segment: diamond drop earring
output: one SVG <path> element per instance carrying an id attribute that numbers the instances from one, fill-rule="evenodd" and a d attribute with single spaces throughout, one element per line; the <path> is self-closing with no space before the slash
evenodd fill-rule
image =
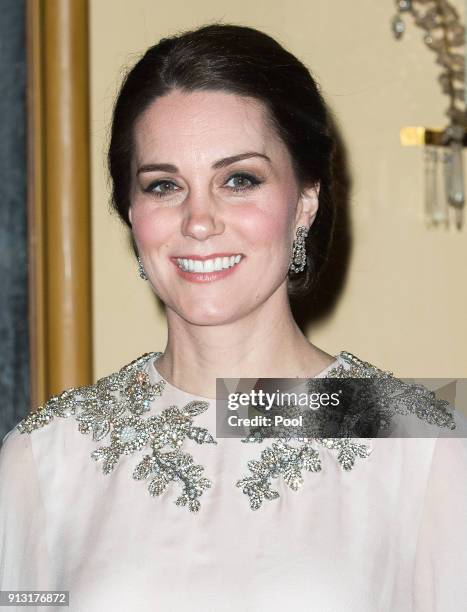
<path id="1" fill-rule="evenodd" d="M 140 259 L 139 256 L 137 257 L 138 263 L 139 273 L 140 277 L 144 280 L 148 280 L 148 277 L 145 272 L 144 268 Z"/>
<path id="2" fill-rule="evenodd" d="M 306 263 L 306 258 L 305 239 L 308 233 L 308 228 L 305 226 L 298 226 L 296 234 L 296 238 L 293 243 L 293 247 L 292 260 L 289 267 L 289 271 L 297 273 L 301 272 L 305 269 Z"/>

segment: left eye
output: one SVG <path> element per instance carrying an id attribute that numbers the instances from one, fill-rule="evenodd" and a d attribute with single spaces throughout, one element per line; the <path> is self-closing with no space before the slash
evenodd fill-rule
<path id="1" fill-rule="evenodd" d="M 257 187 L 261 182 L 253 176 L 248 174 L 238 173 L 231 176 L 227 182 L 226 185 L 230 187 L 234 191 L 242 191 L 250 189 Z M 228 184 L 233 182 L 233 184 Z"/>

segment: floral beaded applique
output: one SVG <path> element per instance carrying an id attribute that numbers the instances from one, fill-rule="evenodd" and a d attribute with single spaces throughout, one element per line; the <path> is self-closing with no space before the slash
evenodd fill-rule
<path id="1" fill-rule="evenodd" d="M 272 500 L 279 497 L 279 493 L 271 488 L 272 479 L 282 477 L 289 488 L 296 492 L 303 484 L 303 470 L 314 472 L 321 471 L 322 467 L 319 451 L 313 447 L 311 441 L 304 442 L 298 446 L 294 446 L 283 440 L 278 440 L 262 451 L 260 460 L 251 460 L 246 464 L 252 474 L 237 481 L 236 486 L 242 488 L 243 492 L 249 496 L 251 509 L 256 510 L 260 508 L 264 500 Z M 372 450 L 368 445 L 357 442 L 353 439 L 345 438 L 326 439 L 322 438 L 314 441 L 330 449 L 337 450 L 337 459 L 344 470 L 351 470 L 357 457 L 365 458 L 369 456 Z M 248 439 L 243 441 L 254 441 Z"/>
<path id="2" fill-rule="evenodd" d="M 170 406 L 157 414 L 144 418 L 144 414 L 150 411 L 153 400 L 162 395 L 167 381 L 152 383 L 145 367 L 148 362 L 163 353 L 151 352 L 143 355 L 109 376 L 100 379 L 93 385 L 71 388 L 51 398 L 42 406 L 23 419 L 16 427 L 22 433 L 29 433 L 48 424 L 56 417 L 75 417 L 80 433 L 91 434 L 94 441 L 110 440 L 110 444 L 97 447 L 91 454 L 92 459 L 101 462 L 103 474 L 109 474 L 113 471 L 122 455 L 130 455 L 149 447 L 152 453 L 144 455 L 131 474 L 135 480 L 148 480 L 148 491 L 153 496 L 158 496 L 165 492 L 172 481 L 182 486 L 182 491 L 174 504 L 187 507 L 192 513 L 200 510 L 200 495 L 214 483 L 203 475 L 204 467 L 195 464 L 192 455 L 180 449 L 186 439 L 202 444 L 218 444 L 206 428 L 194 426 L 193 418 L 207 410 L 209 403 L 197 400 L 191 401 L 181 408 Z M 263 450 L 259 459 L 253 459 L 246 463 L 251 473 L 234 483 L 248 496 L 252 510 L 260 508 L 264 500 L 276 499 L 280 494 L 271 488 L 273 479 L 281 477 L 291 490 L 296 491 L 303 485 L 303 470 L 316 473 L 322 469 L 321 457 L 316 445 L 330 449 L 345 472 L 351 470 L 358 459 L 368 458 L 372 450 L 369 445 L 354 437 L 331 438 L 327 437 L 305 438 L 282 437 Z M 433 392 L 420 385 L 410 385 L 394 378 L 392 373 L 383 371 L 343 350 L 339 355 L 347 362 L 348 368 L 340 364 L 329 371 L 326 378 L 376 377 L 383 380 L 385 390 L 381 398 L 381 413 L 388 424 L 393 414 L 414 414 L 430 423 L 454 429 L 453 415 L 446 410 L 447 401 L 436 399 Z M 260 434 L 256 432 L 241 442 L 264 442 Z M 292 441 L 300 442 L 297 447 Z"/>
<path id="3" fill-rule="evenodd" d="M 183 488 L 182 493 L 175 501 L 176 505 L 187 506 L 190 511 L 197 512 L 200 507 L 199 497 L 213 483 L 203 475 L 204 467 L 195 464 L 192 455 L 181 451 L 180 447 L 186 438 L 199 444 L 218 443 L 205 428 L 193 426 L 193 418 L 206 410 L 210 404 L 200 401 L 191 401 L 182 408 L 171 406 L 148 418 L 141 417 L 145 412 L 149 411 L 151 402 L 162 393 L 166 383 L 162 380 L 156 384 L 152 384 L 143 368 L 148 359 L 156 357 L 162 353 L 157 352 L 145 354 L 123 367 L 120 371 L 98 380 L 94 385 L 68 389 L 59 395 L 51 397 L 44 405 L 29 415 L 16 426 L 21 433 L 29 433 L 51 422 L 54 417 L 67 417 L 73 415 L 79 423 L 78 430 L 85 435 L 91 433 L 96 443 L 110 435 L 110 445 L 99 447 L 90 454 L 93 459 L 102 462 L 103 474 L 108 474 L 114 469 L 122 455 L 130 455 L 148 446 L 152 449 L 152 454 L 146 454 L 134 469 L 133 478 L 137 480 L 149 479 L 148 492 L 154 496 L 161 495 L 167 488 L 170 482 L 179 482 Z"/>
<path id="4" fill-rule="evenodd" d="M 332 451 L 341 467 L 347 472 L 353 468 L 358 458 L 368 458 L 373 450 L 369 445 L 354 437 L 327 438 L 323 437 L 309 438 L 301 438 L 284 435 L 262 451 L 259 459 L 250 460 L 247 464 L 250 474 L 238 480 L 236 484 L 249 498 L 251 510 L 258 510 L 265 500 L 274 500 L 280 496 L 278 491 L 272 489 L 272 480 L 282 477 L 285 483 L 291 490 L 296 491 L 304 484 L 303 471 L 318 472 L 322 469 L 321 455 L 315 445 L 320 445 Z M 359 359 L 346 350 L 338 354 L 348 363 L 349 367 L 340 364 L 327 373 L 326 378 L 375 378 L 383 382 L 378 387 L 383 390 L 378 396 L 378 409 L 380 429 L 385 430 L 389 429 L 392 417 L 396 414 L 414 414 L 431 424 L 452 429 L 456 428 L 453 416 L 446 408 L 450 402 L 437 399 L 434 393 L 421 385 L 408 384 L 394 377 L 392 372 L 385 371 Z M 253 433 L 241 441 L 245 443 L 261 443 L 264 439 L 259 429 L 253 429 Z M 299 442 L 298 446 L 290 443 L 294 440 Z M 357 411 L 358 418 L 365 416 Z M 365 437 L 366 441 L 374 439 Z"/>

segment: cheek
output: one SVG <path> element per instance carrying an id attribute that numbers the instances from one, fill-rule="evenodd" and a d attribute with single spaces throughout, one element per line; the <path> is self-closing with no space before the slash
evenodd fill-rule
<path id="1" fill-rule="evenodd" d="M 284 189 L 280 190 L 275 189 L 269 191 L 253 202 L 246 204 L 233 204 L 231 208 L 226 208 L 226 213 L 223 217 L 224 227 L 224 237 L 217 236 L 218 247 L 225 240 L 227 248 L 241 248 L 242 242 L 246 243 L 247 248 L 253 252 L 258 251 L 267 252 L 269 257 L 281 257 L 290 247 L 288 240 L 291 225 L 294 217 L 293 190 Z M 134 237 L 140 250 L 150 251 L 165 246 L 169 247 L 175 241 L 183 240 L 181 233 L 182 220 L 175 209 L 153 209 L 143 206 L 133 206 L 132 215 L 132 228 Z M 239 244 L 235 245 L 238 238 Z"/>
<path id="2" fill-rule="evenodd" d="M 147 250 L 165 243 L 169 241 L 170 237 L 174 235 L 174 221 L 170 219 L 170 215 L 165 215 L 159 211 L 155 211 L 149 212 L 141 207 L 133 210 L 132 217 L 132 231 L 137 244 L 141 250 Z"/>
<path id="3" fill-rule="evenodd" d="M 287 194 L 279 194 L 274 197 L 273 195 L 262 202 L 260 206 L 251 208 L 245 208 L 240 218 L 240 222 L 246 236 L 247 235 L 253 250 L 256 248 L 262 249 L 267 245 L 269 251 L 276 253 L 280 252 L 281 244 L 286 250 L 288 246 L 287 238 L 289 234 L 291 224 L 293 220 L 294 213 L 292 205 L 287 205 Z"/>

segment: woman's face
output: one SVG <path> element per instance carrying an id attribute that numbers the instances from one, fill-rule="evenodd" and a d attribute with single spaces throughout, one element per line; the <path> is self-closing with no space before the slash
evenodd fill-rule
<path id="1" fill-rule="evenodd" d="M 129 217 L 141 261 L 155 291 L 167 307 L 189 322 L 201 325 L 215 325 L 233 322 L 274 299 L 287 297 L 287 275 L 296 228 L 300 225 L 310 226 L 317 211 L 319 187 L 311 187 L 301 193 L 293 172 L 291 157 L 286 147 L 268 122 L 264 107 L 255 100 L 224 92 L 200 91 L 188 93 L 176 90 L 156 100 L 139 118 L 135 126 L 135 148 L 132 166 L 132 190 Z M 214 268 L 227 263 L 225 257 L 241 255 L 240 262 L 222 271 L 200 272 L 201 261 L 209 257 Z M 184 263 L 180 259 L 193 260 Z"/>

